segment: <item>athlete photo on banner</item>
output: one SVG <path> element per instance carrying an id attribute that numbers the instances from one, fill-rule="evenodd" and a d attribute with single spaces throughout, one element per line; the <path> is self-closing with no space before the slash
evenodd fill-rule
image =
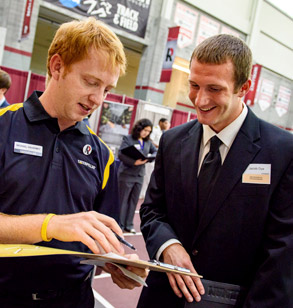
<path id="1" fill-rule="evenodd" d="M 91 16 L 103 21 L 109 25 L 137 36 L 144 38 L 148 19 L 151 2 L 151 0 L 106 0 L 108 1 L 100 0 L 44 0 L 47 2 L 70 10 L 78 14 L 90 17 Z"/>
<path id="2" fill-rule="evenodd" d="M 109 145 L 115 153 L 117 147 L 119 147 L 122 141 L 123 136 L 129 134 L 130 129 L 130 125 L 133 111 L 133 106 L 125 104 L 116 103 L 104 101 L 102 108 L 99 125 L 98 132 L 99 137 Z"/>

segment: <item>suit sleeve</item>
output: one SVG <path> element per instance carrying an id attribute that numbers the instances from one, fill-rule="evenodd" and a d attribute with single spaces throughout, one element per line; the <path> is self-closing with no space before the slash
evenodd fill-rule
<path id="1" fill-rule="evenodd" d="M 155 168 L 150 180 L 144 203 L 142 205 L 140 210 L 141 228 L 146 244 L 147 250 L 151 259 L 154 259 L 158 250 L 164 243 L 170 239 L 179 239 L 170 225 L 169 226 L 168 220 L 166 204 L 165 191 L 164 186 L 165 186 L 163 158 L 163 142 L 161 142 L 156 159 Z"/>
<path id="2" fill-rule="evenodd" d="M 152 142 L 150 142 L 150 149 L 149 153 L 153 154 L 157 152 L 157 148 L 154 146 Z"/>
<path id="3" fill-rule="evenodd" d="M 121 150 L 129 146 L 133 145 L 133 143 L 129 137 L 130 136 L 124 136 L 121 145 L 119 149 L 118 156 L 118 157 L 125 165 L 130 166 L 134 166 L 134 164 L 136 160 L 122 153 Z"/>
<path id="4" fill-rule="evenodd" d="M 279 183 L 271 198 L 270 207 L 268 215 L 264 242 L 263 249 L 263 261 L 257 272 L 245 302 L 244 308 L 273 308 L 280 307 L 293 308 L 293 161 L 291 160 L 287 169 L 280 179 Z"/>

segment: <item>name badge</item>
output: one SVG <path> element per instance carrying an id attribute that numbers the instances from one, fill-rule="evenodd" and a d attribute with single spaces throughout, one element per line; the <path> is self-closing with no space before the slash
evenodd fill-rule
<path id="1" fill-rule="evenodd" d="M 271 164 L 249 164 L 249 165 L 245 171 L 242 176 L 242 183 L 261 184 L 270 184 L 271 178 Z"/>
<path id="2" fill-rule="evenodd" d="M 14 152 L 17 153 L 30 155 L 42 157 L 43 151 L 43 146 L 31 144 L 19 142 L 14 142 Z"/>

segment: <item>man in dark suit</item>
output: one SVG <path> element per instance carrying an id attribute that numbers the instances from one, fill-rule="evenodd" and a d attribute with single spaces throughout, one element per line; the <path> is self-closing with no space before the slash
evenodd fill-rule
<path id="1" fill-rule="evenodd" d="M 252 58 L 251 51 L 243 41 L 235 37 L 223 34 L 209 38 L 196 47 L 191 57 L 189 82 L 190 88 L 189 96 L 197 112 L 198 119 L 167 131 L 161 138 L 155 167 L 144 203 L 141 208 L 141 226 L 150 258 L 184 267 L 200 274 L 211 283 L 219 283 L 219 287 L 206 287 L 203 280 L 183 276 L 151 272 L 147 281 L 149 287 L 143 289 L 138 307 L 168 307 L 229 307 L 264 308 L 293 308 L 293 280 L 292 276 L 293 264 L 293 135 L 257 118 L 253 113 L 241 100 L 249 90 L 251 84 L 250 77 Z M 205 159 L 211 154 L 220 157 L 220 164 L 213 175 L 207 175 L 201 180 L 201 172 L 206 172 L 208 163 Z M 219 149 L 210 149 L 211 140 L 215 135 L 219 140 Z M 220 297 L 224 300 L 230 300 L 230 305 L 224 306 L 212 301 Z M 231 292 L 230 286 L 240 289 L 240 294 Z M 209 185 L 202 183 L 210 180 Z"/>
<path id="2" fill-rule="evenodd" d="M 0 69 L 0 108 L 3 108 L 9 106 L 9 104 L 6 99 L 4 95 L 9 89 L 11 85 L 11 80 L 10 75 L 6 72 Z"/>

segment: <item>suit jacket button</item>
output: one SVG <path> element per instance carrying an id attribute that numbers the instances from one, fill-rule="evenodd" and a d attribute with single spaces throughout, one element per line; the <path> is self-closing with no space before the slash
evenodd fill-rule
<path id="1" fill-rule="evenodd" d="M 198 250 L 194 249 L 192 252 L 192 255 L 195 256 L 198 254 Z"/>

